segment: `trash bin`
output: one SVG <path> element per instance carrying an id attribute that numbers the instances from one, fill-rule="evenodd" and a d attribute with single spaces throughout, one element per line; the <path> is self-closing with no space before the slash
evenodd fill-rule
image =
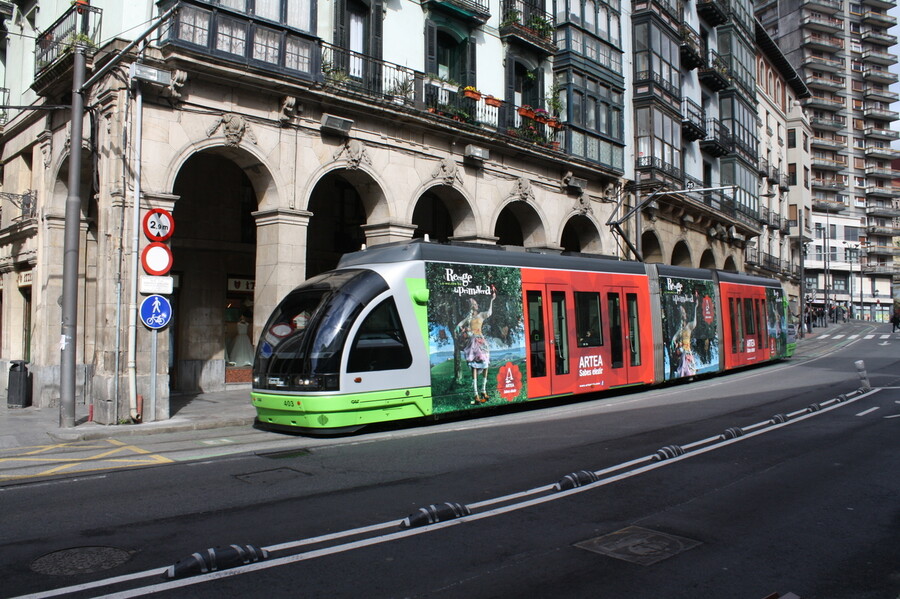
<path id="1" fill-rule="evenodd" d="M 25 360 L 11 360 L 10 365 L 8 384 L 8 408 L 24 408 L 31 406 L 31 387 L 29 374 Z"/>

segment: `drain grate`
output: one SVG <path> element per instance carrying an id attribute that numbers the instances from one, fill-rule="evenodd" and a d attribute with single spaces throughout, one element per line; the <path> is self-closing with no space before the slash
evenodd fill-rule
<path id="1" fill-rule="evenodd" d="M 635 526 L 631 526 L 603 536 L 576 543 L 576 547 L 632 563 L 648 566 L 698 546 L 701 542 L 690 539 Z"/>
<path id="2" fill-rule="evenodd" d="M 30 566 L 34 572 L 42 574 L 64 576 L 93 573 L 114 568 L 123 564 L 129 560 L 132 553 L 126 550 L 113 547 L 94 546 L 65 549 L 46 554 L 34 560 Z"/>

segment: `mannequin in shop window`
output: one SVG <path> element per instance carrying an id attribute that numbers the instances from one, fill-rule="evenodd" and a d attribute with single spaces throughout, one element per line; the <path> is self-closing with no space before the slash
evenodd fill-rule
<path id="1" fill-rule="evenodd" d="M 249 336 L 250 323 L 247 314 L 242 314 L 236 325 L 237 332 L 231 346 L 231 351 L 229 352 L 228 365 L 234 367 L 242 367 L 251 366 L 253 362 L 255 352 Z"/>

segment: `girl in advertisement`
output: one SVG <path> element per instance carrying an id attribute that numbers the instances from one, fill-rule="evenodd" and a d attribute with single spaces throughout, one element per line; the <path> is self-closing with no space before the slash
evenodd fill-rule
<path id="1" fill-rule="evenodd" d="M 473 374 L 473 381 L 474 399 L 471 404 L 485 403 L 489 398 L 486 389 L 490 356 L 490 349 L 486 339 L 483 334 L 483 322 L 492 315 L 493 302 L 496 298 L 496 290 L 492 288 L 492 296 L 487 310 L 480 313 L 477 301 L 473 298 L 469 298 L 469 312 L 456 326 L 457 335 L 467 336 L 463 344 L 463 355 Z M 479 372 L 482 376 L 481 392 L 478 384 Z"/>

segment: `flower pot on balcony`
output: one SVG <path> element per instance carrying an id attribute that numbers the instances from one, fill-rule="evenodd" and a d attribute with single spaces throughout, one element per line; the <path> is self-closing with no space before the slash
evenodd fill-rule
<path id="1" fill-rule="evenodd" d="M 560 142 L 556 141 L 551 141 L 546 144 L 548 148 L 557 151 L 560 149 Z"/>
<path id="2" fill-rule="evenodd" d="M 489 106 L 496 107 L 500 107 L 503 101 L 499 99 L 492 96 L 485 96 L 485 104 Z"/>
<path id="3" fill-rule="evenodd" d="M 481 93 L 476 90 L 463 90 L 463 93 L 466 98 L 469 98 L 477 101 L 481 99 Z"/>
<path id="4" fill-rule="evenodd" d="M 552 117 L 547 120 L 547 125 L 554 129 L 558 130 L 563 128 L 563 126 L 562 122 L 560 122 L 558 118 Z"/>
<path id="5" fill-rule="evenodd" d="M 521 106 L 523 107 L 519 107 L 517 111 L 519 115 L 526 118 L 533 119 L 535 115 L 534 111 L 531 107 L 525 106 Z"/>

